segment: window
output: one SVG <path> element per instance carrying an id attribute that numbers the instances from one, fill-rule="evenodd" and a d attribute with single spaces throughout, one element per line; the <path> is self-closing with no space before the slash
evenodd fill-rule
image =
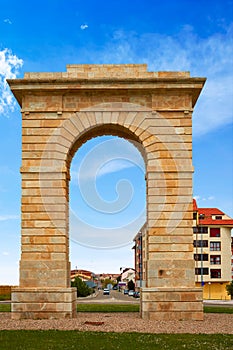
<path id="1" fill-rule="evenodd" d="M 193 245 L 194 243 L 194 247 L 208 247 L 208 240 L 194 240 Z"/>
<path id="2" fill-rule="evenodd" d="M 207 268 L 195 268 L 195 275 L 208 275 L 209 273 L 209 269 Z"/>
<path id="3" fill-rule="evenodd" d="M 210 242 L 210 251 L 221 251 L 221 242 Z"/>
<path id="4" fill-rule="evenodd" d="M 194 260 L 197 261 L 208 261 L 208 254 L 194 254 Z"/>
<path id="5" fill-rule="evenodd" d="M 208 233 L 208 227 L 200 226 L 198 228 L 198 233 Z"/>
<path id="6" fill-rule="evenodd" d="M 219 255 L 211 255 L 210 258 L 210 263 L 211 265 L 215 265 L 216 263 L 216 265 L 221 264 L 221 256 Z"/>
<path id="7" fill-rule="evenodd" d="M 220 237 L 220 228 L 210 228 L 210 237 Z"/>
<path id="8" fill-rule="evenodd" d="M 215 219 L 218 220 L 222 220 L 222 216 L 215 216 Z"/>
<path id="9" fill-rule="evenodd" d="M 204 219 L 205 218 L 205 214 L 199 214 L 199 219 Z"/>
<path id="10" fill-rule="evenodd" d="M 198 227 L 193 227 L 193 233 L 198 233 Z"/>
<path id="11" fill-rule="evenodd" d="M 210 242 L 210 250 L 215 251 L 220 251 L 221 249 L 221 242 Z"/>
<path id="12" fill-rule="evenodd" d="M 197 213 L 195 211 L 193 214 L 193 220 L 196 220 L 197 218 Z"/>
<path id="13" fill-rule="evenodd" d="M 221 269 L 210 269 L 210 277 L 213 278 L 221 278 Z"/>

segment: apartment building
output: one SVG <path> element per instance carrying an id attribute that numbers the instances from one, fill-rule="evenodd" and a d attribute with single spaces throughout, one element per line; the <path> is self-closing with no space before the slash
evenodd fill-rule
<path id="1" fill-rule="evenodd" d="M 232 254 L 231 259 L 232 273 L 232 281 L 233 279 L 233 236 L 231 239 L 231 250 Z"/>
<path id="2" fill-rule="evenodd" d="M 135 289 L 139 291 L 140 288 L 145 286 L 145 270 L 146 272 L 145 264 L 146 246 L 147 248 L 146 241 L 146 223 L 145 223 L 137 234 L 134 239 L 134 244 L 133 248 L 135 252 L 134 253 L 135 273 Z"/>
<path id="3" fill-rule="evenodd" d="M 216 208 L 198 208 L 195 200 L 193 200 L 193 244 L 194 248 L 193 252 L 193 256 L 195 264 L 195 278 L 196 286 L 203 286 L 203 299 L 230 299 L 226 291 L 226 285 L 232 280 L 233 272 L 233 237 L 231 237 L 231 230 L 233 227 L 233 219 L 228 216 L 220 210 Z M 134 242 L 135 255 L 136 285 L 139 288 L 145 286 L 145 276 L 146 270 L 143 262 L 146 252 L 146 223 L 144 225 L 135 237 Z"/>
<path id="4" fill-rule="evenodd" d="M 193 232 L 194 252 L 195 270 L 196 286 L 203 286 L 203 299 L 230 299 L 226 291 L 226 286 L 232 279 L 232 243 L 231 230 L 233 227 L 233 219 L 217 208 L 198 208 L 195 199 L 193 202 Z"/>

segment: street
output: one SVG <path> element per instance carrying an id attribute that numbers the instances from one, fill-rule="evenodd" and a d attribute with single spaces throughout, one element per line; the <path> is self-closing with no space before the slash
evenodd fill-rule
<path id="1" fill-rule="evenodd" d="M 110 295 L 103 295 L 103 290 L 98 290 L 94 296 L 92 296 L 84 298 L 78 298 L 77 301 L 79 303 L 134 303 L 139 304 L 140 300 L 140 298 L 137 298 L 137 299 L 131 296 L 125 295 L 122 293 L 118 291 L 112 290 L 110 291 Z"/>

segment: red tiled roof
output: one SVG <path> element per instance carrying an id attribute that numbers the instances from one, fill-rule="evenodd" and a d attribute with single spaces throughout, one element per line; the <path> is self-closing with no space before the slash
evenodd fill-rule
<path id="1" fill-rule="evenodd" d="M 216 208 L 198 208 L 198 213 L 200 214 L 204 214 L 205 216 L 220 215 L 224 215 L 224 213 L 218 209 Z"/>
<path id="2" fill-rule="evenodd" d="M 225 226 L 229 226 L 233 228 L 233 219 L 217 220 L 211 218 L 207 218 L 205 219 L 200 219 L 199 222 L 200 225 L 208 225 Z"/>
<path id="3" fill-rule="evenodd" d="M 232 227 L 233 229 L 233 219 L 229 218 L 230 219 L 225 219 L 217 220 L 212 218 L 212 216 L 220 215 L 221 216 L 225 215 L 226 214 L 217 208 L 198 208 L 197 204 L 195 199 L 193 199 L 193 211 L 197 211 L 200 216 L 201 213 L 202 215 L 203 213 L 204 217 L 202 220 L 199 215 L 199 218 L 199 225 L 206 225 L 225 226 Z"/>
<path id="4" fill-rule="evenodd" d="M 196 212 L 198 211 L 197 203 L 195 199 L 193 199 L 193 211 Z"/>

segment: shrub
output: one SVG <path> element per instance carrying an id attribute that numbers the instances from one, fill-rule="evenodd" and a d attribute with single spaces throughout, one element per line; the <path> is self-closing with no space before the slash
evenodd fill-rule
<path id="1" fill-rule="evenodd" d="M 230 284 L 226 285 L 226 289 L 229 296 L 230 294 L 231 298 L 232 300 L 233 298 L 233 279 Z"/>
<path id="2" fill-rule="evenodd" d="M 71 287 L 76 287 L 77 289 L 77 297 L 85 297 L 91 294 L 92 292 L 92 290 L 87 286 L 85 282 L 82 281 L 79 277 L 75 277 L 75 280 L 71 282 Z"/>

